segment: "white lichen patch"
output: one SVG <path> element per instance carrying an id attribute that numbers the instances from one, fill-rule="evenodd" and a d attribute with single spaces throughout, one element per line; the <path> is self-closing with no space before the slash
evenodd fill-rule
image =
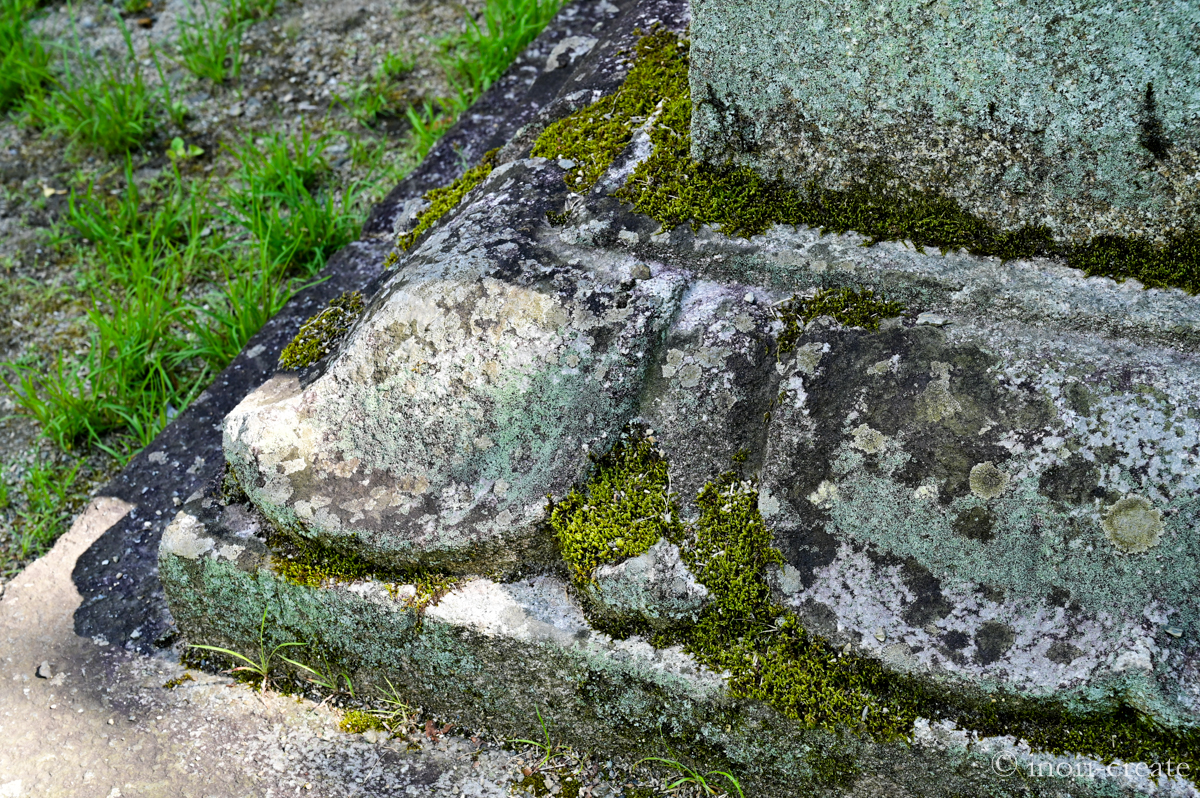
<path id="1" fill-rule="evenodd" d="M 211 538 L 198 534 L 204 531 L 204 525 L 194 516 L 186 512 L 180 512 L 165 529 L 161 538 L 160 553 L 191 560 L 195 560 L 214 548 L 214 544 Z"/>
<path id="2" fill-rule="evenodd" d="M 1107 539 L 1120 551 L 1129 554 L 1143 553 L 1158 545 L 1164 527 L 1161 511 L 1153 507 L 1150 501 L 1144 497 L 1130 494 L 1114 504 L 1102 520 Z"/>
<path id="3" fill-rule="evenodd" d="M 1009 485 L 1010 475 L 996 467 L 991 461 L 985 461 L 972 467 L 969 478 L 970 489 L 974 495 L 984 499 L 993 499 L 1002 495 Z"/>
<path id="4" fill-rule="evenodd" d="M 831 507 L 837 500 L 839 496 L 839 490 L 837 485 L 833 481 L 825 480 L 819 484 L 817 490 L 808 495 L 808 499 L 811 503 L 823 509 Z"/>

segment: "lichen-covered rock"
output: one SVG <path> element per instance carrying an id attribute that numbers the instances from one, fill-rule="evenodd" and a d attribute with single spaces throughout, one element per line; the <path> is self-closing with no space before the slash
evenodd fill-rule
<path id="1" fill-rule="evenodd" d="M 698 582 L 683 562 L 677 545 L 661 540 L 642 553 L 615 564 L 603 565 L 596 569 L 593 583 L 584 590 L 597 614 L 603 618 L 621 621 L 633 619 L 656 629 L 666 629 L 683 621 L 695 622 L 709 597 L 708 589 Z"/>
<path id="2" fill-rule="evenodd" d="M 948 722 L 922 719 L 914 727 L 910 741 L 876 743 L 804 726 L 757 702 L 729 697 L 722 675 L 705 668 L 677 646 L 658 649 L 637 637 L 622 641 L 592 630 L 585 614 L 557 577 L 543 576 L 506 584 L 482 578 L 467 579 L 437 602 L 419 609 L 412 603 L 415 587 L 365 579 L 332 583 L 318 590 L 299 586 L 281 577 L 263 536 L 271 524 L 250 505 L 222 500 L 211 490 L 186 502 L 160 548 L 159 566 L 176 621 L 193 640 L 251 653 L 261 643 L 305 642 L 288 650 L 289 658 L 322 669 L 334 664 L 360 695 L 398 691 L 424 711 L 459 726 L 504 737 L 532 738 L 549 728 L 556 742 L 630 758 L 662 754 L 665 740 L 678 757 L 720 763 L 736 772 L 747 794 L 800 798 L 836 789 L 864 796 L 886 794 L 914 798 L 932 795 L 1053 796 L 1134 796 L 1155 788 L 1148 771 L 1106 765 L 1094 759 L 1036 754 L 1009 737 L 973 737 Z M 1064 773 L 1080 775 L 1055 781 L 1052 791 L 1033 780 L 1033 791 L 1015 774 Z M 1178 779 L 1161 780 L 1156 795 L 1194 796 Z"/>
<path id="3" fill-rule="evenodd" d="M 801 187 L 813 179 L 832 189 L 868 180 L 881 165 L 905 185 L 933 189 L 1004 230 L 1046 224 L 1056 238 L 1083 242 L 1099 235 L 1156 235 L 1197 226 L 1200 95 L 1200 41 L 1195 34 L 1200 14 L 1192 4 L 1137 4 L 1118 7 L 1094 0 L 1007 0 L 986 4 L 852 1 L 832 4 L 806 0 L 754 3 L 731 0 L 699 0 L 693 4 L 691 90 L 696 109 L 691 121 L 695 155 L 721 164 L 730 159 Z"/>
<path id="4" fill-rule="evenodd" d="M 1200 554 L 1197 449 L 1200 427 L 1192 409 L 1200 392 L 1200 371 L 1192 359 L 1172 352 L 1010 325 L 972 324 L 902 327 L 874 334 L 809 326 L 793 354 L 779 359 L 782 393 L 768 426 L 762 473 L 762 508 L 788 563 L 777 581 L 786 604 L 805 614 L 836 642 L 853 642 L 902 670 L 947 680 L 997 685 L 1093 707 L 1127 701 L 1171 725 L 1194 725 L 1200 717 L 1200 691 L 1192 646 L 1164 632 L 1169 625 L 1199 631 Z M 1133 649 L 1146 652 L 1134 665 L 1127 655 Z M 815 363 L 804 351 L 821 352 Z"/>
<path id="5" fill-rule="evenodd" d="M 226 420 L 226 454 L 247 492 L 272 520 L 304 537 L 354 546 L 361 555 L 384 566 L 421 565 L 478 573 L 509 573 L 537 554 L 546 493 L 562 493 L 584 476 L 589 449 L 604 449 L 631 415 L 659 337 L 673 315 L 682 283 L 678 275 L 634 281 L 625 262 L 563 263 L 533 239 L 552 198 L 563 193 L 557 170 L 544 162 L 511 163 L 497 169 L 453 220 L 428 238 L 373 301 L 341 356 L 307 387 L 288 375 L 279 375 L 236 408 Z"/>
<path id="6" fill-rule="evenodd" d="M 253 642 L 264 602 L 276 610 L 290 639 L 321 639 L 368 679 L 403 678 L 428 706 L 530 735 L 511 715 L 546 701 L 580 744 L 635 751 L 659 731 L 709 764 L 732 766 L 784 797 L 817 787 L 853 794 L 1117 794 L 1150 788 L 1137 781 L 977 782 L 977 754 L 1114 758 L 1200 760 L 1200 535 L 1200 298 L 1082 275 L 1052 260 L 1014 261 L 930 251 L 779 226 L 745 240 L 703 226 L 666 229 L 610 197 L 654 148 L 632 133 L 627 148 L 585 194 L 566 189 L 575 164 L 502 149 L 499 164 L 403 254 L 341 349 L 305 373 L 276 375 L 226 418 L 225 454 L 250 503 L 242 510 L 188 505 L 164 538 L 162 574 L 182 629 L 206 643 Z M 464 578 L 419 631 L 381 585 L 409 573 Z M 319 550 L 348 567 L 298 576 L 285 554 Z M 1191 782 L 1173 778 L 1163 794 L 1195 795 Z M 618 643 L 597 631 L 649 633 Z M 527 662 L 542 670 L 526 693 Z"/>

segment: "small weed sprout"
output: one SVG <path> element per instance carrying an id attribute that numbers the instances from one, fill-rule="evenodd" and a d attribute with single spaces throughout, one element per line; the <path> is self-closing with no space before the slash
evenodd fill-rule
<path id="1" fill-rule="evenodd" d="M 231 0 L 228 7 L 225 18 L 225 24 L 227 28 L 232 28 L 240 24 L 269 18 L 274 15 L 279 0 Z"/>
<path id="2" fill-rule="evenodd" d="M 533 770 L 541 770 L 548 767 L 556 758 L 564 756 L 571 756 L 573 752 L 568 747 L 552 742 L 548 727 L 540 713 L 540 709 L 536 709 L 537 716 L 545 739 L 541 741 L 521 738 L 509 739 L 509 744 L 521 744 L 530 746 L 538 750 L 541 754 L 541 760 L 534 766 Z"/>
<path id="3" fill-rule="evenodd" d="M 344 107 L 359 123 L 368 126 L 374 124 L 379 117 L 395 115 L 405 100 L 405 95 L 394 86 L 396 80 L 414 69 L 416 64 L 415 58 L 398 53 L 387 53 L 368 82 L 361 84 L 345 97 L 337 96 L 336 101 Z"/>
<path id="4" fill-rule="evenodd" d="M 666 790 L 674 790 L 686 785 L 694 785 L 703 796 L 714 796 L 727 795 L 726 791 L 717 788 L 711 778 L 715 776 L 720 776 L 727 780 L 740 798 L 744 798 L 744 793 L 738 780 L 731 774 L 725 771 L 709 771 L 702 774 L 673 759 L 658 757 L 647 757 L 638 761 L 635 766 L 648 762 L 656 762 L 676 771 L 681 777 L 667 786 Z"/>
<path id="5" fill-rule="evenodd" d="M 403 697 L 389 679 L 385 676 L 388 687 L 387 695 L 380 696 L 378 700 L 385 704 L 387 708 L 372 710 L 372 714 L 379 718 L 391 731 L 403 730 L 413 726 L 417 710 L 405 701 Z"/>
<path id="6" fill-rule="evenodd" d="M 190 648 L 212 651 L 246 663 L 245 665 L 232 668 L 230 672 L 245 672 L 261 682 L 261 691 L 265 692 L 275 660 L 281 650 L 291 647 L 300 647 L 306 644 L 299 642 L 289 642 L 278 644 L 269 650 L 265 638 L 265 626 L 268 610 L 264 608 L 260 629 L 259 642 L 259 655 L 257 660 L 251 658 L 232 650 L 214 646 L 199 644 L 190 644 Z"/>
<path id="7" fill-rule="evenodd" d="M 346 672 L 336 673 L 326 658 L 322 657 L 323 668 L 319 670 L 286 657 L 279 657 L 284 661 L 309 673 L 308 681 L 332 693 L 342 692 L 342 686 L 344 682 L 346 692 L 353 698 L 355 694 L 350 675 Z"/>

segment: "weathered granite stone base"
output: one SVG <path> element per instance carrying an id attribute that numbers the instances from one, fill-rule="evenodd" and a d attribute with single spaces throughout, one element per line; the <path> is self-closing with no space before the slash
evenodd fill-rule
<path id="1" fill-rule="evenodd" d="M 638 637 L 619 642 L 598 631 L 635 615 L 656 631 L 692 624 L 710 602 L 668 545 L 598 569 L 588 611 L 612 616 L 590 627 L 560 559 L 546 511 L 589 478 L 591 456 L 607 453 L 629 424 L 645 429 L 668 465 L 670 501 L 678 501 L 682 552 L 693 543 L 700 491 L 737 462 L 782 562 L 768 575 L 781 628 L 791 615 L 842 654 L 878 664 L 955 705 L 945 716 L 972 723 L 971 701 L 1012 699 L 1094 719 L 1121 713 L 1181 738 L 1200 722 L 1199 502 L 1200 301 L 1186 294 L 1085 277 L 1050 260 L 1004 262 L 960 253 L 939 254 L 779 226 L 746 240 L 683 224 L 669 232 L 610 197 L 651 146 L 640 133 L 589 194 L 573 193 L 563 181 L 573 163 L 526 157 L 539 125 L 597 97 L 619 72 L 610 61 L 594 63 L 597 89 L 569 87 L 503 149 L 497 168 L 396 261 L 339 349 L 305 371 L 277 373 L 226 417 L 224 453 L 249 503 L 222 507 L 212 494 L 191 499 L 163 542 L 160 570 L 179 626 L 192 641 L 254 651 L 265 607 L 273 642 L 302 641 L 344 664 L 361 690 L 391 681 L 454 721 L 524 738 L 538 735 L 537 711 L 572 744 L 638 756 L 674 747 L 706 768 L 727 764 L 768 795 L 866 795 L 1197 794 L 1191 782 L 1128 782 L 1080 759 L 1090 776 L 1018 783 L 999 778 L 987 760 L 1056 763 L 1010 739 L 983 739 L 929 718 L 911 725 L 912 745 L 881 743 L 856 733 L 867 713 L 837 717 L 841 735 L 801 728 L 775 709 L 730 697 L 727 674 L 709 673 L 676 648 L 655 649 Z M 324 546 L 368 566 L 351 581 L 302 587 L 280 577 L 263 542 L 269 528 L 273 542 Z M 826 316 L 784 319 L 816 290 L 873 288 L 906 308 L 870 330 Z M 461 576 L 457 589 L 417 617 L 408 587 L 389 590 L 379 580 L 410 568 Z M 648 3 L 628 13 L 646 27 L 655 17 Z"/>
<path id="2" fill-rule="evenodd" d="M 504 736 L 541 739 L 540 715 L 555 742 L 631 758 L 676 752 L 687 760 L 735 769 L 748 795 L 796 798 L 825 794 L 925 798 L 936 796 L 1117 796 L 1143 794 L 1150 782 L 1085 758 L 1032 756 L 1008 738 L 977 739 L 942 723 L 917 722 L 912 743 L 879 744 L 802 727 L 759 702 L 732 699 L 724 692 L 724 680 L 676 648 L 656 649 L 639 638 L 616 640 L 593 630 L 561 580 L 548 575 L 506 584 L 483 578 L 469 579 L 421 613 L 410 606 L 415 589 L 368 580 L 312 588 L 295 585 L 275 574 L 262 535 L 269 524 L 250 504 L 223 504 L 212 490 L 189 501 L 164 534 L 159 566 L 175 618 L 195 639 L 245 652 L 257 651 L 264 609 L 267 646 L 301 640 L 307 647 L 287 649 L 287 655 L 320 668 L 329 663 L 350 676 L 358 694 L 397 690 L 428 713 L 459 726 Z M 1039 770 L 1090 774 L 1083 778 L 1020 779 L 1013 773 Z M 1185 783 L 1165 781 L 1156 796 L 1195 795 Z"/>

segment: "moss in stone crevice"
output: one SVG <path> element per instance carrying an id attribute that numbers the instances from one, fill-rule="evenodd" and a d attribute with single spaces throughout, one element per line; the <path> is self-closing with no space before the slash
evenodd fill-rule
<path id="1" fill-rule="evenodd" d="M 557 787 L 553 792 L 547 782 L 546 773 L 535 771 L 526 775 L 519 781 L 513 784 L 510 792 L 514 795 L 528 794 L 538 798 L 544 798 L 548 796 L 558 796 L 562 798 L 578 798 L 582 788 L 580 782 L 571 774 L 562 774 L 557 782 Z"/>
<path id="2" fill-rule="evenodd" d="M 635 126 L 652 115 L 663 98 L 678 96 L 687 92 L 688 43 L 669 31 L 656 28 L 640 38 L 634 49 L 630 73 L 616 92 L 548 126 L 539 137 L 531 151 L 532 156 L 574 161 L 564 177 L 567 185 L 572 191 L 583 192 L 592 188 L 618 155 L 627 147 L 633 136 Z"/>
<path id="3" fill-rule="evenodd" d="M 405 599 L 406 603 L 420 614 L 452 590 L 459 581 L 459 577 L 426 568 L 383 569 L 352 552 L 273 528 L 268 532 L 267 544 L 271 552 L 271 568 L 290 583 L 305 587 L 319 588 L 331 583 L 343 583 L 370 579 L 387 584 L 390 595 L 397 596 L 400 585 L 413 585 L 416 591 L 415 595 Z"/>
<path id="4" fill-rule="evenodd" d="M 1009 735 L 1028 741 L 1034 750 L 1057 754 L 1085 754 L 1107 761 L 1183 762 L 1200 768 L 1200 729 L 1168 730 L 1126 705 L 1087 714 L 1074 713 L 1055 701 L 1028 699 L 1003 693 L 988 694 L 935 685 L 883 667 L 877 660 L 837 648 L 803 628 L 797 619 L 772 600 L 766 571 L 783 562 L 758 511 L 758 492 L 753 484 L 730 471 L 702 488 L 695 501 L 700 516 L 690 525 L 670 528 L 668 536 L 679 542 L 688 567 L 713 597 L 696 624 L 650 638 L 657 647 L 680 643 L 705 666 L 729 673 L 728 690 L 734 696 L 761 700 L 795 721 L 838 734 L 847 730 L 879 742 L 908 739 L 916 718 L 947 719 L 982 735 Z M 604 542 L 626 537 L 628 527 L 617 514 L 597 499 L 614 496 L 612 485 L 628 485 L 639 473 L 663 471 L 656 484 L 665 487 L 665 463 L 655 451 L 652 468 L 637 453 L 647 451 L 633 434 L 618 445 L 574 501 L 557 505 L 550 521 L 555 531 L 587 529 L 588 552 L 613 551 Z M 842 761 L 811 761 L 815 781 L 833 784 L 850 772 Z M 634 623 L 628 631 L 649 636 Z M 593 485 L 611 486 L 595 494 Z"/>
<path id="5" fill-rule="evenodd" d="M 312 365 L 331 351 L 332 347 L 348 333 L 350 328 L 362 313 L 365 307 L 361 293 L 356 290 L 343 293 L 329 302 L 325 309 L 306 320 L 295 337 L 282 351 L 278 360 L 280 368 L 288 370 L 300 369 Z"/>
<path id="6" fill-rule="evenodd" d="M 865 287 L 860 292 L 848 287 L 822 290 L 810 298 L 794 296 L 776 310 L 776 317 L 784 323 L 784 330 L 777 336 L 778 352 L 783 353 L 793 351 L 803 332 L 806 324 L 820 316 L 830 316 L 843 325 L 851 327 L 861 327 L 870 331 L 877 331 L 882 320 L 900 316 L 907 309 L 902 304 L 877 298 L 871 289 Z"/>
<path id="7" fill-rule="evenodd" d="M 670 497 L 666 462 L 652 440 L 636 429 L 625 433 L 620 441 L 605 455 L 594 460 L 594 474 L 583 491 L 574 490 L 549 510 L 549 524 L 557 539 L 573 580 L 578 585 L 589 583 L 596 568 L 604 564 L 639 555 L 647 550 L 661 538 L 675 540 L 681 531 L 677 507 Z"/>
<path id="8" fill-rule="evenodd" d="M 499 152 L 498 147 L 484 154 L 477 165 L 465 171 L 463 175 L 447 186 L 430 190 L 422 197 L 431 204 L 417 216 L 416 223 L 412 230 L 398 237 L 397 246 L 404 251 L 410 249 L 421 235 L 429 229 L 448 212 L 456 206 L 469 191 L 484 181 L 491 173 L 497 165 L 496 158 Z M 395 259 L 389 256 L 386 268 L 394 265 Z"/>
<path id="9" fill-rule="evenodd" d="M 671 32 L 658 30 L 639 39 L 631 72 L 618 92 L 548 127 L 533 147 L 533 154 L 575 160 L 565 179 L 573 191 L 592 186 L 632 138 L 635 127 L 652 113 L 658 114 L 650 131 L 653 152 L 614 195 L 669 228 L 684 224 L 711 224 L 729 236 L 749 236 L 764 232 L 775 224 L 803 225 L 838 234 L 854 231 L 868 238 L 866 246 L 885 240 L 910 241 L 922 252 L 925 245 L 1006 259 L 1057 255 L 1089 276 L 1137 279 L 1147 287 L 1179 287 L 1191 293 L 1200 292 L 1200 229 L 1177 230 L 1159 242 L 1143 237 L 1100 236 L 1078 245 L 1055 242 L 1048 228 L 1030 225 L 1007 232 L 965 211 L 956 200 L 907 186 L 883 160 L 864 164 L 863 179 L 845 190 L 824 189 L 814 179 L 800 192 L 779 180 L 767 179 L 747 167 L 711 164 L 692 160 L 690 133 L 692 104 L 687 79 L 687 43 Z"/>
<path id="10" fill-rule="evenodd" d="M 374 715 L 361 710 L 349 710 L 344 713 L 337 727 L 342 731 L 351 734 L 361 734 L 368 731 L 387 731 L 386 727 L 382 720 Z"/>

